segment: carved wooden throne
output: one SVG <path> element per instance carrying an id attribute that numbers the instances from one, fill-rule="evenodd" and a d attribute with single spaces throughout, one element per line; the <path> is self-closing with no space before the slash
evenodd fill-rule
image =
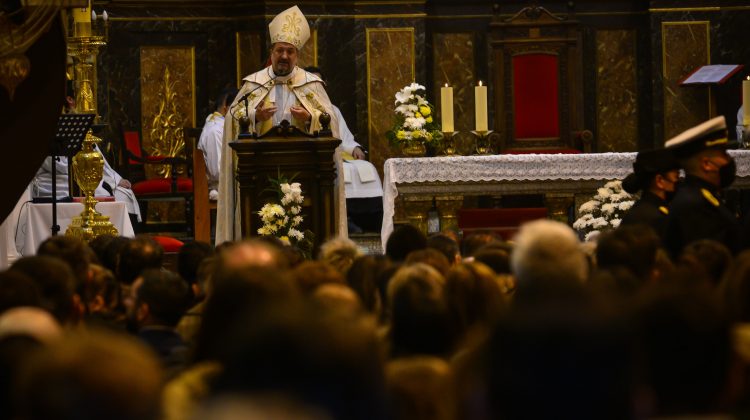
<path id="1" fill-rule="evenodd" d="M 497 19 L 491 23 L 491 41 L 495 89 L 494 96 L 496 115 L 494 128 L 500 135 L 500 150 L 535 151 L 540 152 L 582 150 L 591 140 L 591 133 L 583 130 L 583 107 L 581 33 L 579 22 L 568 16 L 562 17 L 554 15 L 542 7 L 534 5 L 525 8 L 507 20 Z"/>

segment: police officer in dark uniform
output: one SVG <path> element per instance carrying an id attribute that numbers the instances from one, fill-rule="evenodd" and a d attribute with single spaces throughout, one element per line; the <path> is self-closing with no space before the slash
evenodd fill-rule
<path id="1" fill-rule="evenodd" d="M 698 239 L 711 239 L 724 243 L 735 255 L 740 249 L 740 224 L 735 215 L 722 201 L 722 190 L 732 184 L 736 175 L 736 166 L 733 158 L 727 153 L 727 149 L 736 147 L 737 143 L 729 140 L 724 116 L 719 116 L 688 130 L 670 140 L 665 144 L 666 148 L 674 152 L 686 174 L 685 180 L 678 188 L 675 196 L 669 207 L 669 217 L 667 225 L 665 245 L 673 257 L 678 257 L 684 246 Z"/>
<path id="2" fill-rule="evenodd" d="M 674 156 L 671 150 L 663 149 L 640 151 L 633 165 L 634 172 L 626 177 L 622 183 L 623 189 L 632 195 L 641 192 L 641 197 L 623 217 L 621 226 L 642 224 L 651 227 L 663 241 L 666 230 L 669 203 L 674 194 L 679 177 L 679 162 Z"/>

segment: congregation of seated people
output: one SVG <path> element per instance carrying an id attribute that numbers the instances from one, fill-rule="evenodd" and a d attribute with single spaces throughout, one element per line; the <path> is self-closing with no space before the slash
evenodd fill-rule
<path id="1" fill-rule="evenodd" d="M 240 419 L 549 419 L 746 418 L 750 413 L 750 250 L 734 255 L 723 244 L 709 240 L 695 241 L 674 259 L 664 250 L 658 234 L 645 225 L 625 226 L 602 235 L 595 248 L 583 245 L 571 227 L 549 219 L 524 224 L 512 242 L 482 230 L 462 239 L 449 232 L 427 237 L 413 226 L 398 226 L 387 241 L 385 255 L 366 255 L 348 238 L 333 238 L 320 247 L 314 260 L 306 260 L 288 244 L 266 237 L 213 246 L 199 242 L 187 243 L 171 262 L 151 237 L 99 237 L 88 244 L 72 237 L 55 236 L 42 243 L 36 256 L 22 258 L 0 275 L 0 417 L 12 419 Z"/>

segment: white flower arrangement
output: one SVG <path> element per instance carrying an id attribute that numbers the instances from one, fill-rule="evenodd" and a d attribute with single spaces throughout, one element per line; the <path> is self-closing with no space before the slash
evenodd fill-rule
<path id="1" fill-rule="evenodd" d="M 301 206 L 304 200 L 300 183 L 290 183 L 271 180 L 278 186 L 278 191 L 280 198 L 280 204 L 274 203 L 266 203 L 258 213 L 264 225 L 258 229 L 257 233 L 264 236 L 276 236 L 287 244 L 297 243 L 305 238 L 304 233 L 298 229 L 304 220 L 301 214 Z"/>
<path id="2" fill-rule="evenodd" d="M 601 188 L 597 188 L 597 194 L 592 197 L 592 199 L 582 204 L 578 209 L 579 217 L 573 224 L 573 228 L 584 235 L 584 241 L 589 241 L 593 240 L 603 231 L 614 229 L 620 226 L 623 214 L 632 207 L 634 203 L 633 198 L 630 194 L 623 190 L 621 181 L 616 180 L 608 182 Z"/>
<path id="3" fill-rule="evenodd" d="M 442 136 L 438 125 L 434 120 L 434 108 L 425 98 L 425 87 L 416 83 L 412 83 L 395 94 L 395 109 L 396 121 L 392 129 L 386 135 L 394 145 L 409 144 L 414 142 L 433 143 L 438 142 Z"/>

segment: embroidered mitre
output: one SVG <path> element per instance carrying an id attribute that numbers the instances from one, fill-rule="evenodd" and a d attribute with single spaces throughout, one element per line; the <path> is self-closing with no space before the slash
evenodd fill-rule
<path id="1" fill-rule="evenodd" d="M 297 6 L 293 6 L 277 15 L 269 24 L 269 28 L 271 43 L 282 42 L 288 43 L 294 45 L 299 51 L 310 37 L 310 29 L 307 20 L 300 10 Z"/>

